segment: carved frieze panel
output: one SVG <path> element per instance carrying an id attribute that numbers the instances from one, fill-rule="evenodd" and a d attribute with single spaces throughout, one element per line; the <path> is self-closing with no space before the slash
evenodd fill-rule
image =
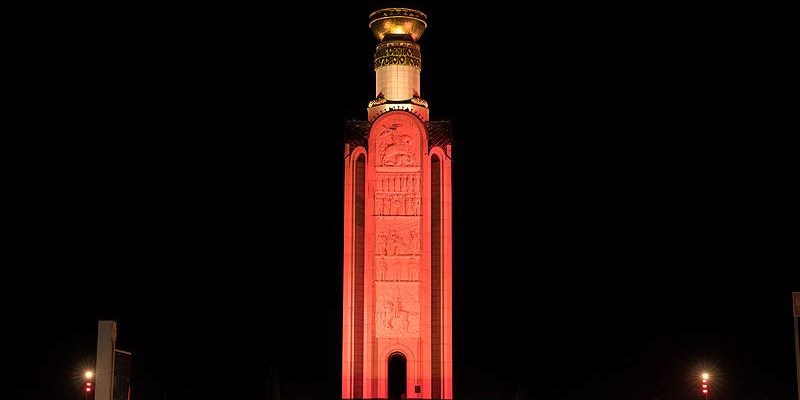
<path id="1" fill-rule="evenodd" d="M 419 283 L 415 282 L 376 282 L 376 305 L 375 312 L 376 338 L 410 338 L 419 337 L 420 325 Z"/>
<path id="2" fill-rule="evenodd" d="M 420 193 L 421 191 L 420 173 L 377 173 L 375 184 L 374 211 L 375 215 L 421 215 L 421 207 L 422 201 Z"/>
<path id="3" fill-rule="evenodd" d="M 420 194 L 410 193 L 376 193 L 375 198 L 374 209 L 375 215 L 379 215 L 390 216 L 394 215 L 398 216 L 403 215 L 416 216 L 421 215 L 421 208 L 422 200 Z"/>
<path id="4" fill-rule="evenodd" d="M 419 173 L 379 173 L 376 179 L 375 185 L 375 189 L 377 192 L 400 193 L 420 193 L 421 184 Z"/>
<path id="5" fill-rule="evenodd" d="M 399 41 L 391 41 L 389 42 L 384 42 L 378 45 L 374 57 L 374 67 L 375 69 L 391 65 L 403 65 L 412 66 L 417 68 L 421 68 L 421 55 L 419 45 L 411 42 Z"/>
<path id="6" fill-rule="evenodd" d="M 401 114 L 392 115 L 382 120 L 378 126 L 374 126 L 375 143 L 376 147 L 374 151 L 377 156 L 377 166 L 419 166 L 421 161 L 420 152 L 420 147 L 421 133 L 412 116 Z"/>
<path id="7" fill-rule="evenodd" d="M 375 255 L 395 256 L 404 255 L 420 255 L 421 243 L 420 226 L 421 222 L 419 217 L 404 217 L 395 216 L 391 217 L 376 217 L 376 242 Z"/>
<path id="8" fill-rule="evenodd" d="M 420 261 L 420 256 L 376 256 L 374 262 L 376 274 L 376 280 L 381 281 L 419 281 Z"/>
<path id="9" fill-rule="evenodd" d="M 374 257 L 372 261 L 375 284 L 375 314 L 376 338 L 410 338 L 419 337 L 420 323 L 419 302 L 420 278 L 422 267 L 422 208 L 423 200 L 422 163 L 423 155 L 422 150 L 423 132 L 415 116 L 402 112 L 384 116 L 371 128 L 370 139 L 373 173 L 369 191 L 374 225 Z"/>

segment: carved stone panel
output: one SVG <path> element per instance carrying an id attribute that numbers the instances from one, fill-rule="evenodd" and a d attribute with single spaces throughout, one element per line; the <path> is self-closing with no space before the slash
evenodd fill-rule
<path id="1" fill-rule="evenodd" d="M 421 215 L 421 207 L 422 201 L 420 193 L 421 191 L 420 173 L 377 173 L 375 187 L 374 210 L 374 215 Z"/>
<path id="2" fill-rule="evenodd" d="M 422 200 L 423 187 L 422 162 L 423 156 L 421 144 L 424 138 L 422 129 L 413 115 L 401 112 L 384 116 L 372 126 L 370 136 L 370 153 L 374 155 L 371 166 L 373 174 L 369 194 L 373 212 L 375 248 L 372 265 L 376 288 L 375 295 L 375 314 L 376 338 L 419 338 L 420 323 L 419 302 L 420 278 L 422 267 Z"/>
<path id="3" fill-rule="evenodd" d="M 384 173 L 379 175 L 376 184 L 376 191 L 382 192 L 403 193 L 420 193 L 420 178 L 418 173 Z"/>
<path id="4" fill-rule="evenodd" d="M 375 255 L 395 256 L 406 255 L 419 255 L 421 248 L 421 238 L 420 233 L 421 221 L 419 217 L 376 217 L 376 244 Z"/>
<path id="5" fill-rule="evenodd" d="M 402 114 L 391 115 L 381 121 L 379 126 L 373 126 L 375 138 L 377 161 L 376 165 L 383 166 L 420 166 L 420 145 L 421 133 L 419 128 L 410 115 Z"/>
<path id="6" fill-rule="evenodd" d="M 420 331 L 420 319 L 419 286 L 418 282 L 376 282 L 376 307 L 375 311 L 376 337 L 381 338 L 412 338 L 419 337 Z"/>
<path id="7" fill-rule="evenodd" d="M 374 264 L 376 280 L 381 281 L 419 281 L 419 276 L 421 256 L 376 256 Z"/>
<path id="8" fill-rule="evenodd" d="M 405 193 L 376 193 L 374 207 L 375 211 L 375 215 L 421 215 L 421 198 L 419 194 Z"/>

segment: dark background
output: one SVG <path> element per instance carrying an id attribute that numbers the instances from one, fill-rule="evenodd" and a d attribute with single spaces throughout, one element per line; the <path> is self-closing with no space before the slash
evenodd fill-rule
<path id="1" fill-rule="evenodd" d="M 454 337 L 455 395 L 461 399 L 511 399 L 519 389 L 531 399 L 697 399 L 696 376 L 707 367 L 714 375 L 713 399 L 790 399 L 796 396 L 791 291 L 800 291 L 798 188 L 800 171 L 797 106 L 797 20 L 779 3 L 518 3 L 495 1 L 474 5 L 440 2 L 414 3 L 429 15 L 429 28 L 420 42 L 423 51 L 422 96 L 430 102 L 432 119 L 451 119 L 454 127 Z M 0 298 L 3 399 L 79 399 L 80 369 L 93 363 L 97 319 L 117 319 L 121 347 L 133 352 L 133 400 L 267 399 L 270 366 L 277 370 L 283 399 L 334 399 L 340 395 L 342 208 L 342 128 L 344 119 L 366 119 L 366 103 L 374 97 L 373 40 L 366 16 L 386 3 L 297 3 L 148 3 L 47 5 L 13 15 L 4 27 L 4 105 L 0 151 L 4 244 Z"/>

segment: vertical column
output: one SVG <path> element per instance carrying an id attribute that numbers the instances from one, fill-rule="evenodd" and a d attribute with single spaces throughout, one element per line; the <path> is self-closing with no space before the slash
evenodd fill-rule
<path id="1" fill-rule="evenodd" d="M 365 296 L 364 292 L 365 278 L 365 248 L 364 244 L 365 218 L 365 158 L 363 154 L 358 156 L 355 169 L 354 201 L 354 227 L 355 233 L 354 238 L 355 242 L 354 251 L 354 324 L 356 328 L 354 332 L 354 386 L 353 394 L 354 398 L 363 398 L 364 362 L 364 321 Z"/>
<path id="2" fill-rule="evenodd" d="M 375 56 L 376 98 L 382 97 L 391 101 L 405 101 L 419 96 L 420 90 L 421 55 L 419 45 L 409 40 L 388 40 L 380 43 L 376 49 Z"/>
<path id="3" fill-rule="evenodd" d="M 344 194 L 344 241 L 343 284 L 342 355 L 342 399 L 357 398 L 363 396 L 363 375 L 364 353 L 363 346 L 365 334 L 363 330 L 364 321 L 365 241 L 365 176 L 366 154 L 363 148 L 357 148 L 350 153 L 350 148 L 346 146 Z"/>
<path id="4" fill-rule="evenodd" d="M 348 399 L 352 398 L 353 361 L 352 356 L 353 343 L 352 298 L 352 288 L 353 226 L 353 163 L 349 145 L 345 145 L 344 181 L 344 241 L 343 256 L 342 327 L 342 362 L 341 399 Z"/>
<path id="5" fill-rule="evenodd" d="M 95 376 L 95 400 L 112 400 L 113 392 L 114 370 L 114 362 L 116 335 L 116 324 L 114 321 L 104 320 L 98 322 L 97 346 L 96 351 Z"/>
<path id="6" fill-rule="evenodd" d="M 432 399 L 441 399 L 442 359 L 441 355 L 442 348 L 442 323 L 441 302 L 442 278 L 441 274 L 442 264 L 441 195 L 441 163 L 439 157 L 434 154 L 431 159 L 431 277 L 431 395 Z"/>
<path id="7" fill-rule="evenodd" d="M 441 297 L 442 333 L 442 399 L 453 399 L 452 320 L 452 181 L 451 146 L 447 144 L 441 162 L 442 234 L 442 293 Z"/>

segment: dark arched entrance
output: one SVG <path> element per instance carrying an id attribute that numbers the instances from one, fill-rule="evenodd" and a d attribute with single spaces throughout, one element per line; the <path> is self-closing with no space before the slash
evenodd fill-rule
<path id="1" fill-rule="evenodd" d="M 390 400 L 406 399 L 407 368 L 407 361 L 404 355 L 400 353 L 394 353 L 389 357 L 388 364 L 388 396 Z"/>

